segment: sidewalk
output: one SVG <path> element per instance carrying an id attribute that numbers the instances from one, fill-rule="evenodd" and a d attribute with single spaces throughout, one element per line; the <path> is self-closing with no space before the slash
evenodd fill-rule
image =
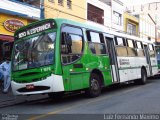
<path id="1" fill-rule="evenodd" d="M 1 87 L 0 90 L 0 102 L 5 101 L 11 100 L 15 99 L 15 97 L 12 92 L 11 89 L 11 87 L 8 92 L 8 93 L 5 94 L 1 91 L 3 91 Z"/>
<path id="2" fill-rule="evenodd" d="M 0 107 L 3 106 L 9 105 L 12 104 L 16 104 L 25 102 L 30 101 L 42 99 L 48 98 L 48 95 L 40 95 L 42 94 L 37 95 L 25 96 L 17 96 L 13 95 L 12 90 L 11 92 L 11 88 L 10 88 L 8 93 L 6 94 L 2 93 L 2 89 L 0 87 Z"/>

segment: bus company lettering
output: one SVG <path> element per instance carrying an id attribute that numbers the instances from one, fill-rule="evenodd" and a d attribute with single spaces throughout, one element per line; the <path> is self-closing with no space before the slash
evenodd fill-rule
<path id="1" fill-rule="evenodd" d="M 48 24 L 46 24 L 42 26 L 37 27 L 27 31 L 27 35 L 31 35 L 37 33 L 48 29 L 52 27 L 51 26 L 49 22 Z"/>
<path id="2" fill-rule="evenodd" d="M 119 59 L 120 66 L 121 65 L 129 65 L 130 64 L 129 59 Z"/>
<path id="3" fill-rule="evenodd" d="M 25 31 L 21 33 L 19 33 L 19 38 L 25 37 L 29 35 L 30 35 L 43 31 L 51 28 L 51 24 L 50 23 L 46 23 L 48 24 L 45 24 L 41 26 L 39 26 L 35 28 L 33 28 L 27 31 Z"/>

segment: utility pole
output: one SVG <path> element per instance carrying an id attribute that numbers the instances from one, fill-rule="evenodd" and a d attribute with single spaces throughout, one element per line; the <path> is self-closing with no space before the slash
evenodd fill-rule
<path id="1" fill-rule="evenodd" d="M 40 0 L 40 18 L 41 20 L 44 19 L 44 0 Z"/>
<path id="2" fill-rule="evenodd" d="M 156 19 L 154 20 L 148 12 L 148 15 L 154 24 L 155 26 L 155 44 L 157 41 L 157 32 L 156 34 L 157 30 L 157 20 Z"/>

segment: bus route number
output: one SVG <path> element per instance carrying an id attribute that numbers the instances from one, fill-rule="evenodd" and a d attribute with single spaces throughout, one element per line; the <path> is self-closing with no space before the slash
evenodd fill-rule
<path id="1" fill-rule="evenodd" d="M 51 68 L 49 67 L 44 67 L 46 68 L 42 68 L 41 71 L 42 72 L 52 71 L 51 70 Z"/>

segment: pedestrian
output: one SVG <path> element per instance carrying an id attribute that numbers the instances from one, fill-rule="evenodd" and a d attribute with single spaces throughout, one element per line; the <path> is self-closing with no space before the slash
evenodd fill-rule
<path id="1" fill-rule="evenodd" d="M 11 80 L 11 64 L 8 57 L 7 59 L 6 57 L 6 61 L 1 64 L 0 67 L 0 72 L 2 73 L 3 77 L 3 85 L 4 85 L 3 89 L 3 93 L 7 93 L 9 89 L 11 81 L 10 78 Z"/>
<path id="2" fill-rule="evenodd" d="M 2 80 L 3 76 L 1 69 L 0 72 L 0 80 Z"/>
<path id="3" fill-rule="evenodd" d="M 2 73 L 0 69 L 0 91 L 3 85 L 3 80 L 2 77 L 3 79 L 3 74 Z"/>

